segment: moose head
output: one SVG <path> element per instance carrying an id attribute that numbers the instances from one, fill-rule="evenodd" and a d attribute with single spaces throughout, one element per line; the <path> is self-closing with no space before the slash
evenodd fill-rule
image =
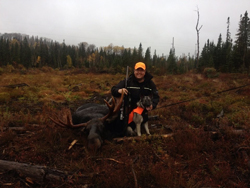
<path id="1" fill-rule="evenodd" d="M 61 121 L 56 115 L 57 120 L 51 117 L 50 118 L 55 124 L 59 126 L 64 128 L 75 129 L 83 127 L 87 130 L 88 130 L 88 148 L 91 150 L 96 150 L 100 148 L 103 142 L 102 137 L 105 127 L 105 125 L 109 123 L 108 119 L 109 119 L 115 116 L 119 111 L 121 107 L 123 100 L 124 94 L 123 92 L 120 98 L 116 100 L 112 97 L 112 101 L 111 104 L 105 100 L 103 101 L 107 104 L 106 105 L 92 104 L 88 104 L 80 106 L 72 116 L 70 112 L 67 115 L 67 121 L 65 122 Z M 102 114 L 107 113 L 104 115 Z"/>

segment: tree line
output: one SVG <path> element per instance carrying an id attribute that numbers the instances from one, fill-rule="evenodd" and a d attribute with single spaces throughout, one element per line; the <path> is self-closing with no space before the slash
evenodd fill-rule
<path id="1" fill-rule="evenodd" d="M 176 57 L 174 48 L 170 49 L 169 54 L 167 57 L 163 55 L 162 56 L 156 55 L 156 49 L 153 55 L 149 46 L 144 53 L 141 42 L 137 48 L 125 48 L 122 46 L 115 46 L 111 44 L 107 46 L 98 48 L 93 44 L 89 44 L 85 42 L 81 42 L 77 46 L 73 45 L 66 45 L 65 42 L 61 43 L 44 38 L 23 36 L 20 34 L 15 34 L 15 38 L 9 34 L 2 34 L 0 40 L 0 67 L 15 64 L 21 65 L 26 68 L 47 66 L 60 69 L 67 69 L 75 67 L 80 68 L 87 68 L 93 71 L 100 71 L 123 72 L 125 67 L 128 66 L 133 67 L 135 62 L 141 61 L 145 62 L 149 70 L 157 74 L 163 74 L 167 73 L 174 74 L 179 74 L 187 72 L 194 69 L 200 71 L 208 67 L 213 68 L 221 72 L 249 72 L 250 68 L 250 23 L 247 11 L 246 10 L 245 14 L 240 16 L 239 26 L 234 43 L 231 37 L 230 28 L 230 18 L 227 19 L 226 41 L 222 41 L 222 36 L 220 33 L 216 44 L 208 39 L 202 50 L 198 62 L 196 55 L 192 56 L 185 56 Z"/>
<path id="2" fill-rule="evenodd" d="M 228 16 L 227 22 L 227 26 L 226 39 L 223 43 L 221 33 L 218 38 L 217 45 L 213 41 L 207 40 L 206 44 L 205 44 L 201 53 L 201 56 L 198 67 L 200 70 L 205 67 L 212 67 L 221 72 L 248 72 L 249 74 L 250 68 L 250 23 L 247 11 L 246 10 L 245 14 L 240 16 L 239 26 L 236 35 L 236 39 L 233 44 L 231 37 L 230 29 L 230 19 Z"/>

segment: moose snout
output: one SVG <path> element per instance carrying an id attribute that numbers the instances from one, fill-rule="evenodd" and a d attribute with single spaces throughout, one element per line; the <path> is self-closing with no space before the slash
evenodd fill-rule
<path id="1" fill-rule="evenodd" d="M 90 135 L 89 133 L 88 140 L 88 148 L 92 151 L 97 151 L 101 146 L 103 142 L 100 136 L 96 133 L 91 133 Z"/>

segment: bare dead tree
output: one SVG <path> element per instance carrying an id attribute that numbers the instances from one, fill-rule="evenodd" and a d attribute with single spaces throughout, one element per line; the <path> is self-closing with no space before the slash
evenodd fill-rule
<path id="1" fill-rule="evenodd" d="M 199 18 L 200 16 L 198 6 L 196 11 L 198 16 L 197 21 L 196 27 L 197 37 L 197 52 L 196 56 L 197 54 L 196 69 L 198 67 L 199 61 L 199 52 L 200 54 L 199 49 L 199 33 L 203 25 L 202 24 L 199 28 Z"/>

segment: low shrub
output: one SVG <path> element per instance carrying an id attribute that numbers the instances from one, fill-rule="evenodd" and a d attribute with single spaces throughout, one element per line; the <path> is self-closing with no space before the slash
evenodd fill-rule
<path id="1" fill-rule="evenodd" d="M 5 92 L 1 93 L 0 94 L 0 103 L 5 102 L 7 102 L 11 100 L 11 97 L 9 93 Z"/>
<path id="2" fill-rule="evenodd" d="M 205 76 L 205 77 L 210 78 L 215 78 L 219 76 L 219 73 L 217 72 L 215 68 L 205 68 L 203 72 Z"/>

